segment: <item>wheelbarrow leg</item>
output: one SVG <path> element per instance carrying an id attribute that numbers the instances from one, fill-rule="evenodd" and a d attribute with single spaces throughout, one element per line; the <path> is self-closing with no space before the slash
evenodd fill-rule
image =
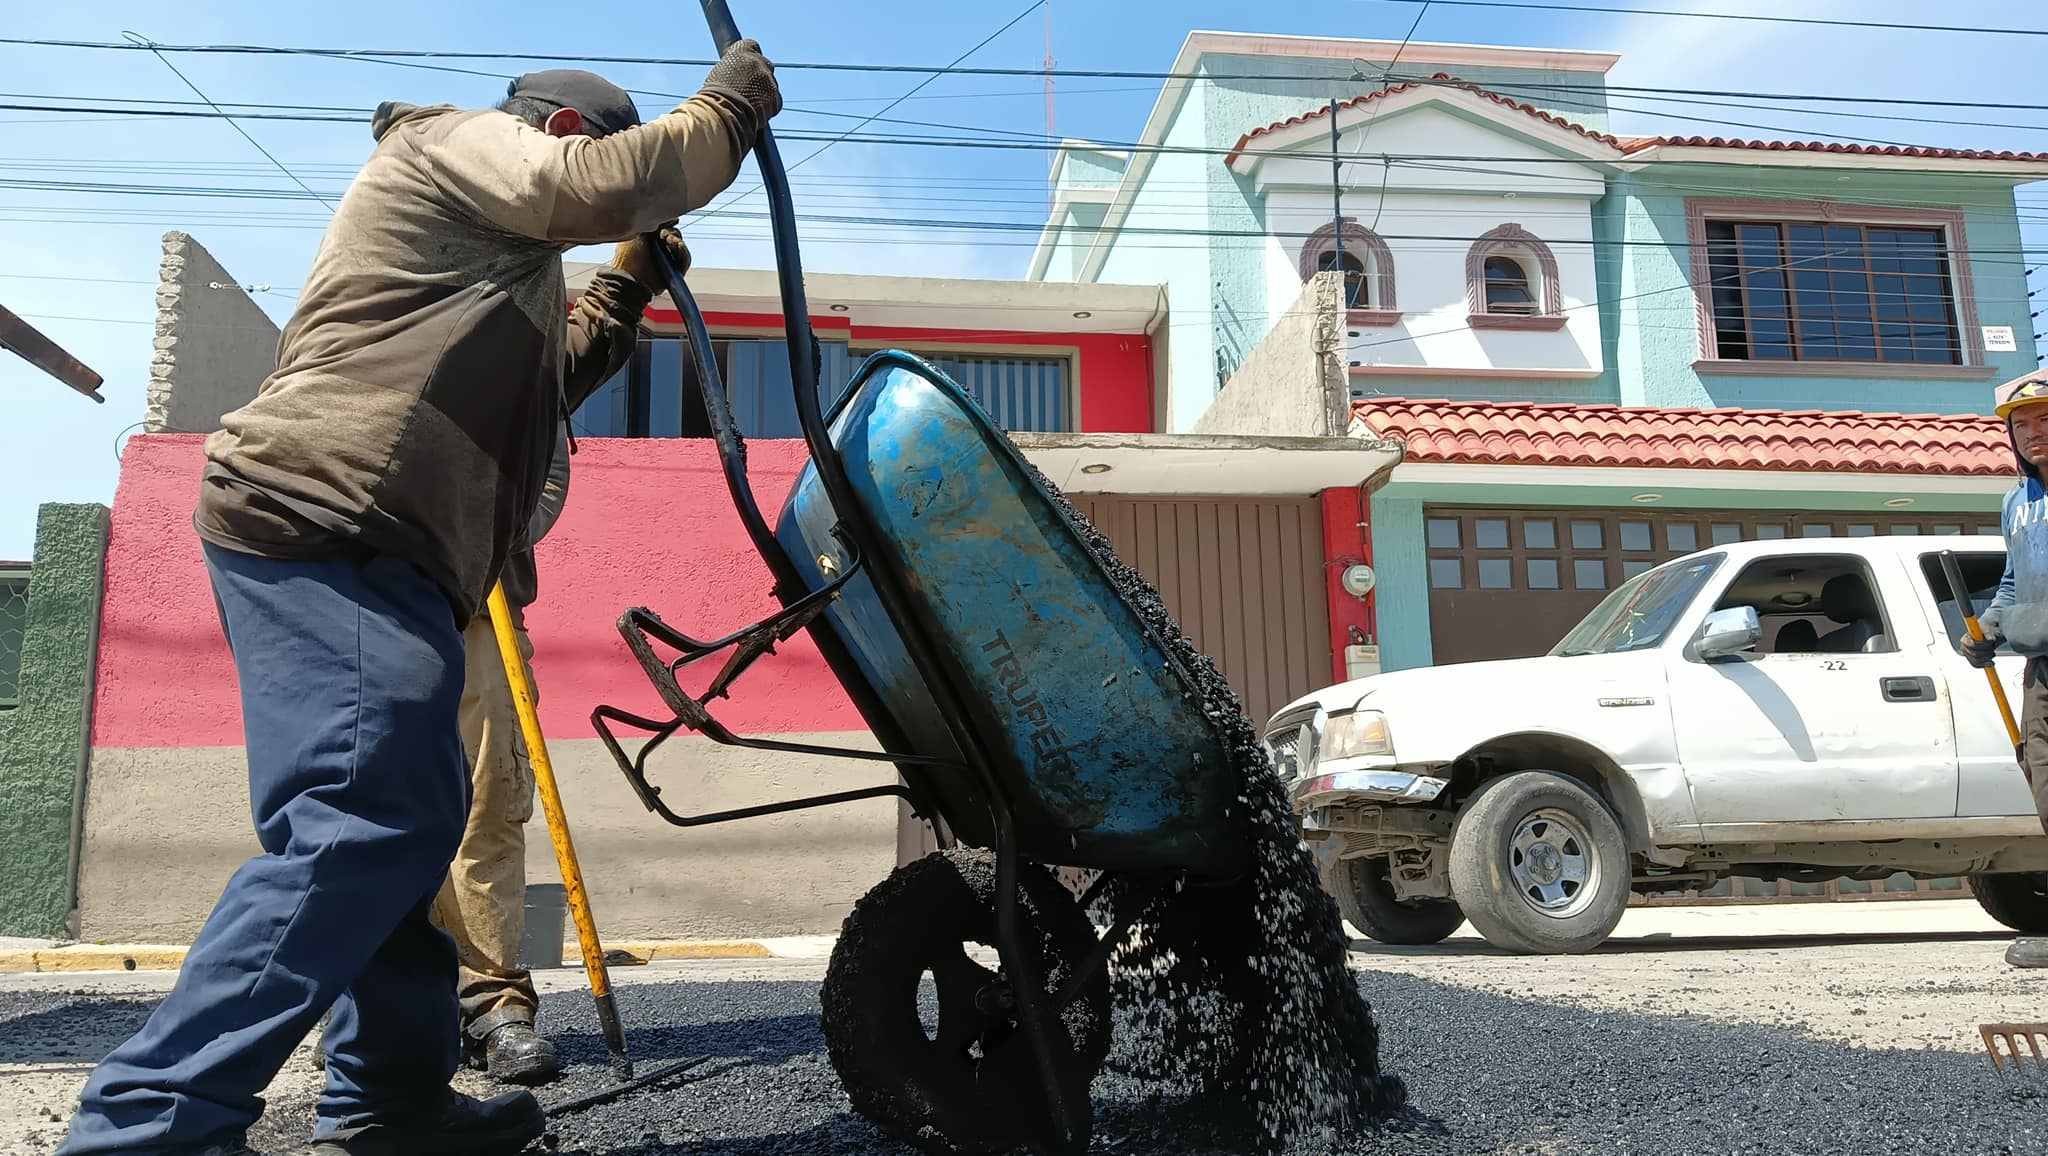
<path id="1" fill-rule="evenodd" d="M 1084 1152 L 1088 1141 L 1087 1128 L 1078 1121 L 1060 1079 L 1050 1018 L 1061 1009 L 1045 1007 L 1041 997 L 1036 952 L 1028 949 L 1022 940 L 1018 906 L 1018 856 L 1009 808 L 998 802 L 995 806 L 995 830 L 997 949 L 1003 966 L 1009 974 L 1018 1017 L 1037 1062 L 1050 1119 L 1053 1123 L 1055 1150 L 1063 1154 Z"/>

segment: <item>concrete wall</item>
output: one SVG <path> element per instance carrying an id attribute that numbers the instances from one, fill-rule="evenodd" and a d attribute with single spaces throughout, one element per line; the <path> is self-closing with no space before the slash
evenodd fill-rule
<path id="1" fill-rule="evenodd" d="M 1167 312 L 1176 326 L 1167 357 L 1171 373 L 1156 386 L 1166 392 L 1165 423 L 1158 432 L 1186 432 L 1214 398 L 1220 384 L 1210 331 L 1214 311 L 1210 291 L 1211 249 L 1194 237 L 1180 238 L 1151 233 L 1117 233 L 1094 281 L 1109 283 L 1159 283 L 1167 285 Z M 1150 161 L 1146 186 L 1133 206 L 1131 219 L 1149 230 L 1184 229 L 1196 234 L 1211 227 L 1203 188 L 1210 165 L 1220 166 L 1220 158 L 1168 151 Z M 1189 100 L 1167 132 L 1164 142 L 1171 146 L 1195 148 L 1207 145 L 1200 102 Z M 1248 351 L 1257 340 L 1255 332 L 1244 347 Z"/>
<path id="2" fill-rule="evenodd" d="M 20 672 L 18 707 L 0 713 L 0 935 L 59 937 L 71 933 L 72 889 L 78 790 L 85 768 L 87 733 L 93 699 L 94 652 L 102 588 L 102 565 L 107 543 L 108 510 L 98 505 L 44 505 L 39 513 Z M 165 678 L 173 669 L 144 672 L 147 677 Z"/>
<path id="3" fill-rule="evenodd" d="M 275 367 L 280 330 L 234 279 L 193 237 L 175 231 L 164 234 L 153 355 L 145 399 L 145 433 L 211 432 L 219 428 L 221 415 L 251 399 Z"/>
<path id="4" fill-rule="evenodd" d="M 1349 390 L 1342 355 L 1342 278 L 1334 272 L 1316 275 L 1302 288 L 1292 307 L 1280 318 L 1193 427 L 1192 433 L 1283 436 L 1343 436 L 1350 422 Z"/>
<path id="5" fill-rule="evenodd" d="M 1057 187 L 1092 188 L 1114 188 L 1122 179 L 1127 163 L 1127 157 L 1083 147 L 1071 147 L 1063 150 Z"/>
<path id="6" fill-rule="evenodd" d="M 1202 186 L 1209 200 L 1209 217 L 1202 227 L 1224 233 L 1208 238 L 1209 257 L 1202 287 L 1212 295 L 1209 360 L 1249 352 L 1271 320 L 1292 300 L 1292 294 L 1269 297 L 1268 255 L 1263 247 L 1227 233 L 1277 231 L 1251 181 L 1228 170 L 1220 154 L 1200 157 Z M 1188 106 L 1201 108 L 1202 145 L 1219 150 L 1230 150 L 1244 132 L 1308 112 L 1334 98 L 1345 99 L 1372 91 L 1376 81 L 1351 79 L 1356 62 L 1277 56 L 1217 55 L 1203 57 L 1202 68 L 1234 79 L 1197 81 Z M 1606 125 L 1606 101 L 1600 73 L 1439 63 L 1403 52 L 1397 65 L 1400 74 L 1428 76 L 1443 70 L 1469 82 L 1494 88 L 1598 130 Z M 1188 199 L 1188 186 L 1167 183 L 1141 194 L 1131 221 L 1141 225 L 1154 223 L 1145 211 L 1147 199 L 1169 203 Z M 1448 228 L 1441 219 L 1422 232 L 1477 237 L 1479 230 L 1466 231 L 1462 218 L 1449 218 L 1457 225 Z M 1183 341 L 1204 331 L 1190 326 L 1179 333 Z M 1186 322 L 1193 319 L 1181 310 L 1176 292 L 1176 320 Z M 1251 328 L 1249 340 L 1239 338 L 1232 327 Z M 1446 150 L 1421 146 L 1412 151 L 1435 154 Z M 1370 151 L 1382 151 L 1375 128 Z M 1132 268 L 1125 276 L 1103 280 L 1129 280 L 1140 271 Z M 1317 184 L 1328 189 L 1327 166 Z"/>
<path id="7" fill-rule="evenodd" d="M 719 635 L 774 608 L 768 578 L 733 515 L 710 444 L 701 440 L 581 440 L 567 510 L 538 551 L 540 599 L 528 614 L 542 717 L 597 910 L 607 936 L 699 936 L 833 931 L 853 900 L 886 875 L 896 860 L 896 803 L 886 800 L 697 830 L 675 830 L 641 809 L 596 739 L 588 715 L 600 702 L 655 715 L 659 703 L 612 625 L 623 608 L 644 604 L 693 635 Z M 237 686 L 189 519 L 202 461 L 199 436 L 141 435 L 128 442 L 113 514 L 92 749 L 79 876 L 79 934 L 90 939 L 181 942 L 196 930 L 229 874 L 257 849 L 250 826 Z M 873 784 L 890 774 L 869 764 L 765 755 L 679 738 L 654 763 L 676 809 L 696 812 Z M 871 747 L 860 719 L 804 635 L 755 667 L 716 712 L 741 732 Z M 803 462 L 796 442 L 750 442 L 752 479 L 764 508 L 778 507 Z M 529 831 L 529 863 L 535 880 L 555 878 L 544 826 L 538 819 Z"/>

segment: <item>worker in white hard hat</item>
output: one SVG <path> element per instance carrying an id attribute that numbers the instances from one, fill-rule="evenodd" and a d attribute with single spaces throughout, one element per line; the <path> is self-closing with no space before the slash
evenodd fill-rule
<path id="1" fill-rule="evenodd" d="M 1959 640 L 1964 653 L 1973 666 L 1989 667 L 2001 646 L 2027 659 L 2023 681 L 2020 746 L 2016 753 L 2044 827 L 2048 831 L 2048 488 L 2043 488 L 2048 465 L 2048 371 L 2037 371 L 2001 385 L 1995 395 L 1995 413 L 2008 423 L 2019 481 L 2004 499 L 2001 522 L 2006 544 L 2006 565 L 1998 592 L 1979 620 L 1986 638 Z M 2048 930 L 2025 925 L 2048 918 L 2048 874 L 1985 876 L 1983 886 L 2012 889 L 2013 895 L 1991 895 L 1986 907 L 2012 907 L 2007 921 L 2025 931 Z M 2048 936 L 2022 935 L 2007 949 L 2006 962 L 2017 967 L 2048 967 Z"/>

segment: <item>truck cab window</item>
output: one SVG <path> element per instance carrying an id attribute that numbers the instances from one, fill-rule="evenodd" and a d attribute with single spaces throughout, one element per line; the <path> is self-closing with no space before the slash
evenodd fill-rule
<path id="1" fill-rule="evenodd" d="M 1958 551 L 1957 556 L 1974 612 L 1981 617 L 1995 596 L 2003 576 L 2006 555 L 2001 551 Z M 1956 603 L 1943 571 L 1939 553 L 1928 553 L 1920 557 L 1920 576 L 1938 609 L 1943 633 L 1949 645 L 1960 653 L 1958 641 L 1964 633 L 1961 608 Z M 1999 654 L 2011 654 L 2010 646 L 2001 646 Z"/>
<path id="2" fill-rule="evenodd" d="M 1845 553 L 1773 557 L 1753 562 L 1736 577 L 1714 608 L 1754 607 L 1762 626 L 1762 640 L 1754 651 L 1757 655 L 1890 653 L 1897 650 L 1873 575 L 1861 557 Z"/>

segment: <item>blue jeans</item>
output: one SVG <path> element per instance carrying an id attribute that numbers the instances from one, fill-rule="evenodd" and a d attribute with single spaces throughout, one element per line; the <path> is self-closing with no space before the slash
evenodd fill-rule
<path id="1" fill-rule="evenodd" d="M 430 907 L 463 833 L 471 788 L 457 723 L 465 667 L 462 634 L 440 589 L 410 564 L 384 556 L 362 561 L 283 561 L 206 546 L 207 566 L 241 685 L 253 819 L 263 852 L 235 873 L 187 956 L 173 991 L 139 1031 L 104 1060 L 90 1078 L 61 1153 L 157 1154 L 240 1140 L 263 1109 L 259 1094 L 330 1006 L 325 1087 L 315 1137 L 347 1127 L 438 1111 L 460 1057 L 453 941 L 429 922 Z"/>

